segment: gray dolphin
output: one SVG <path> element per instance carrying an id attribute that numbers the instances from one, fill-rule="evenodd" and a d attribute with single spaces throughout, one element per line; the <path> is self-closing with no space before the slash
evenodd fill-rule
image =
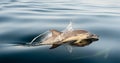
<path id="1" fill-rule="evenodd" d="M 99 37 L 95 34 L 93 34 L 85 30 L 70 30 L 66 32 L 62 32 L 61 32 L 53 29 L 49 31 L 51 31 L 52 35 L 39 44 L 44 45 L 53 45 L 49 48 L 52 49 L 57 48 L 59 46 L 67 43 L 68 45 L 72 46 L 83 47 L 88 45 L 95 41 L 99 40 Z"/>

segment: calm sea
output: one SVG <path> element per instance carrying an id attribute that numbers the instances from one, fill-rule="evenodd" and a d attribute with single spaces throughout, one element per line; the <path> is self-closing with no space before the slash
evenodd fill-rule
<path id="1" fill-rule="evenodd" d="M 120 1 L 118 0 L 1 0 L 0 3 L 0 63 L 120 63 Z M 100 36 L 100 40 L 89 45 L 90 46 L 82 47 L 74 47 L 72 53 L 69 53 L 64 46 L 61 46 L 55 49 L 51 50 L 49 50 L 49 46 L 41 46 L 31 47 L 21 46 L 18 44 L 24 43 L 28 43 L 35 37 L 42 33 L 51 29 L 56 29 L 60 31 L 66 28 L 66 27 L 69 23 L 70 20 L 72 20 L 74 30 L 75 29 L 83 29 L 96 34 Z"/>

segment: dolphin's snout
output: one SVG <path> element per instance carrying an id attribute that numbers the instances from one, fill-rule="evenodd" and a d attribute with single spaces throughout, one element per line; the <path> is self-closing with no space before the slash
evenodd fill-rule
<path id="1" fill-rule="evenodd" d="M 94 41 L 98 41 L 99 40 L 99 36 L 95 34 L 93 34 L 91 38 L 93 42 Z"/>

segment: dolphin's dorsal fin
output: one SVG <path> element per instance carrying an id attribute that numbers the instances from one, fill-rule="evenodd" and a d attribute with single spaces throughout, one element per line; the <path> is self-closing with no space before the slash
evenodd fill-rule
<path id="1" fill-rule="evenodd" d="M 62 33 L 56 30 L 52 29 L 53 30 L 49 30 L 52 32 L 52 36 L 57 36 L 61 34 Z"/>

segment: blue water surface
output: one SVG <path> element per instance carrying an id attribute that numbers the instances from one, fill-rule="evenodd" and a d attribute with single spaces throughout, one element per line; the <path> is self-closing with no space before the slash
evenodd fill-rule
<path id="1" fill-rule="evenodd" d="M 120 63 L 120 36 L 120 1 L 118 0 L 1 0 L 0 3 L 0 63 Z M 82 47 L 74 47 L 72 53 L 68 53 L 70 52 L 63 46 L 61 46 L 55 49 L 51 50 L 48 48 L 51 46 L 37 46 L 33 47 L 21 46 L 18 44 L 25 43 L 29 43 L 33 38 L 42 33 L 51 29 L 56 29 L 60 31 L 66 28 L 66 27 L 69 23 L 70 19 L 72 21 L 74 30 L 75 29 L 83 29 L 96 34 L 100 36 L 100 40 L 89 45 L 90 46 Z"/>

